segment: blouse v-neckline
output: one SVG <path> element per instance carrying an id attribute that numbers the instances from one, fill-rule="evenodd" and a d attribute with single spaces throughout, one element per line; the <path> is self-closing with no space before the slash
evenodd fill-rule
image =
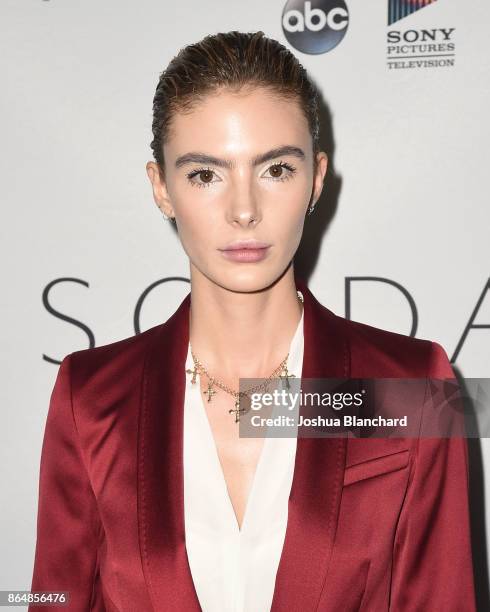
<path id="1" fill-rule="evenodd" d="M 292 483 L 297 437 L 279 438 L 265 436 L 246 503 L 241 529 L 238 523 L 228 490 L 212 430 L 206 412 L 199 384 L 192 384 L 187 378 L 184 414 L 184 499 L 186 544 L 191 571 L 203 609 L 220 610 L 251 610 L 260 602 L 272 600 L 275 574 L 282 550 L 287 522 L 287 505 Z M 291 342 L 287 363 L 288 371 L 301 378 L 303 356 L 303 337 L 304 314 L 303 312 Z M 185 369 L 193 369 L 193 363 L 189 345 Z M 253 555 L 262 555 L 263 569 L 256 566 L 260 559 L 253 560 Z M 225 592 L 223 572 L 227 572 L 226 578 L 228 597 Z M 254 588 L 246 587 L 251 580 L 255 581 Z M 209 556 L 216 554 L 215 564 Z M 230 608 L 230 597 L 235 603 Z"/>

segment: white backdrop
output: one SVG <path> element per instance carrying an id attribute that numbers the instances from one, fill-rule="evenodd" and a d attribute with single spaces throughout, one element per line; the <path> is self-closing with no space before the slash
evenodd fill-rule
<path id="1" fill-rule="evenodd" d="M 331 114 L 333 175 L 326 180 L 318 221 L 332 217 L 319 245 L 307 233 L 301 249 L 311 273 L 308 284 L 319 300 L 336 313 L 345 315 L 344 285 L 346 277 L 379 277 L 399 283 L 412 295 L 418 311 L 417 337 L 435 340 L 452 356 L 481 294 L 485 296 L 473 323 L 490 325 L 490 297 L 485 290 L 489 276 L 488 150 L 490 139 L 490 94 L 488 34 L 490 5 L 486 0 L 439 0 L 388 27 L 388 0 L 347 0 L 350 21 L 344 39 L 330 52 L 308 56 L 291 47 L 283 34 L 281 17 L 285 2 L 253 0 L 247 2 L 142 0 L 130 3 L 113 0 L 3 0 L 0 8 L 2 93 L 1 98 L 2 260 L 2 401 L 4 421 L 0 468 L 2 489 L 0 590 L 30 588 L 34 549 L 39 461 L 45 417 L 58 365 L 65 354 L 88 347 L 91 333 L 97 346 L 134 334 L 133 314 L 140 294 L 153 283 L 166 277 L 188 277 L 188 262 L 177 238 L 153 202 L 144 164 L 151 158 L 151 106 L 159 74 L 179 48 L 217 31 L 260 29 L 290 47 L 320 86 Z M 413 322 L 407 300 L 394 286 L 378 282 L 352 282 L 350 318 L 407 334 Z M 453 66 L 390 68 L 387 63 L 388 31 L 428 31 L 452 28 Z M 489 377 L 490 328 L 471 329 L 453 366 L 466 377 Z M 146 298 L 141 311 L 141 330 L 165 321 L 188 291 L 187 282 L 171 282 L 157 286 Z M 478 447 L 474 448 L 475 521 L 479 543 L 478 574 L 486 574 L 484 524 L 490 517 L 483 504 L 490 480 L 479 481 Z M 490 446 L 485 439 L 481 445 L 485 473 L 490 473 Z M 67 279 L 46 290 L 56 279 Z"/>

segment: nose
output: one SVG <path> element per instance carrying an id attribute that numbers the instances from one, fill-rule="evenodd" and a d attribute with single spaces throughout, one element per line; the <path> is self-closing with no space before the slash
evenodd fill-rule
<path id="1" fill-rule="evenodd" d="M 251 188 L 246 188 L 242 183 L 234 192 L 232 196 L 232 201 L 227 212 L 229 222 L 235 226 L 246 227 L 258 224 L 262 218 L 262 214 L 256 198 Z"/>

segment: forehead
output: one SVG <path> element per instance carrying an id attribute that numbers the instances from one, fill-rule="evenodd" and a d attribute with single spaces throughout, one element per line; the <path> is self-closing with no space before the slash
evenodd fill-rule
<path id="1" fill-rule="evenodd" d="M 307 148 L 310 137 L 307 120 L 296 97 L 285 97 L 264 88 L 254 88 L 236 92 L 228 89 L 224 89 L 210 93 L 193 105 L 190 110 L 175 113 L 170 124 L 169 137 L 164 146 L 168 153 L 181 152 L 182 148 L 190 147 L 203 150 L 216 149 L 238 153 L 242 150 L 248 152 L 255 150 L 262 150 L 286 142 Z"/>

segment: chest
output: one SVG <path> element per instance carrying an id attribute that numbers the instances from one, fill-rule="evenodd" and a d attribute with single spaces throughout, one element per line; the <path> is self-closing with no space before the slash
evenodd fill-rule
<path id="1" fill-rule="evenodd" d="M 238 525 L 241 526 L 262 449 L 264 442 L 264 438 L 247 438 L 239 436 L 239 423 L 235 423 L 235 414 L 229 411 L 235 408 L 235 398 L 231 395 L 219 389 L 211 400 L 207 402 L 206 387 L 201 381 L 201 396 L 206 416 L 221 468 L 222 473 Z"/>

